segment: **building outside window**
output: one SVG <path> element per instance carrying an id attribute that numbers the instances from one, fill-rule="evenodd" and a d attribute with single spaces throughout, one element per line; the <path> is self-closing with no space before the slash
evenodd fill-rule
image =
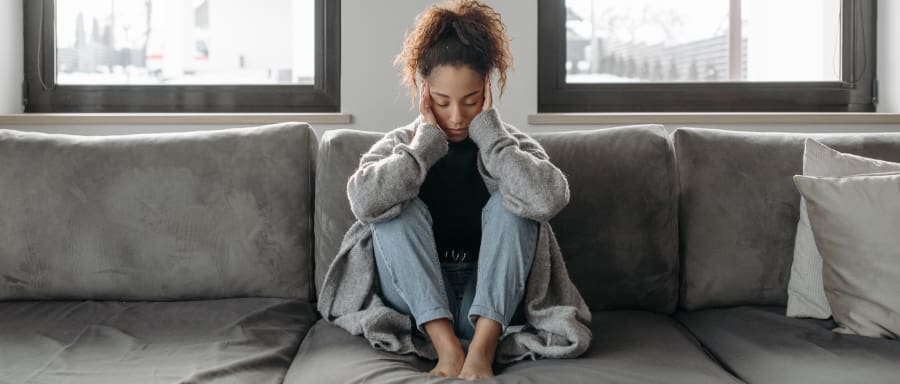
<path id="1" fill-rule="evenodd" d="M 688 0 L 675 2 L 660 0 L 548 0 L 539 3 L 541 32 L 539 46 L 540 55 L 539 112 L 645 111 L 873 111 L 872 86 L 874 67 L 874 2 L 865 0 Z"/>
<path id="2" fill-rule="evenodd" d="M 333 112 L 338 111 L 339 2 L 330 0 L 270 0 L 259 2 L 235 0 L 42 0 L 26 3 L 26 79 L 28 86 L 26 110 L 32 112 Z"/>

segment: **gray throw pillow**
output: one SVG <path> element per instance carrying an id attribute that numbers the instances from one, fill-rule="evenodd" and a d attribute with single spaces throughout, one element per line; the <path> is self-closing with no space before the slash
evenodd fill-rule
<path id="1" fill-rule="evenodd" d="M 836 332 L 894 339 L 900 334 L 900 172 L 840 177 L 827 177 L 795 176 L 794 181 L 807 203 L 807 210 L 816 245 L 822 256 L 824 290 L 834 318 L 838 325 Z"/>
<path id="2" fill-rule="evenodd" d="M 807 213 L 807 202 L 801 198 L 799 220 L 796 233 L 794 253 L 788 285 L 788 298 L 786 314 L 791 317 L 807 317 L 825 319 L 831 317 L 831 310 L 824 291 L 822 277 L 822 258 L 814 240 Z M 836 177 L 881 172 L 900 171 L 900 163 L 888 162 L 840 152 L 828 147 L 813 139 L 806 139 L 803 163 L 803 175 Z"/>

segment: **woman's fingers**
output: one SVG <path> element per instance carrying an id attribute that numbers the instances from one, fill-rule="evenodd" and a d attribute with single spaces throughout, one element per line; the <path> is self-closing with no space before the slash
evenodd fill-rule
<path id="1" fill-rule="evenodd" d="M 427 81 L 423 80 L 421 90 L 422 88 L 422 94 L 420 98 L 420 112 L 423 117 L 425 122 L 430 124 L 437 125 L 435 117 L 431 108 L 431 101 L 430 94 Z"/>
<path id="2" fill-rule="evenodd" d="M 423 80 L 420 87 L 420 91 L 419 106 L 420 112 L 424 112 L 425 102 L 425 81 Z"/>
<path id="3" fill-rule="evenodd" d="M 492 107 L 492 99 L 491 82 L 491 78 L 489 73 L 485 80 L 484 98 L 484 102 L 482 110 L 488 109 Z"/>
<path id="4" fill-rule="evenodd" d="M 429 109 L 429 104 L 427 98 L 427 83 L 423 80 L 421 88 L 419 108 L 421 112 L 424 116 Z"/>

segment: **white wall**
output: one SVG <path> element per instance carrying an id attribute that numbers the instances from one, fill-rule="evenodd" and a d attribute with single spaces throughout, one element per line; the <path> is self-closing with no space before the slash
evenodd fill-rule
<path id="1" fill-rule="evenodd" d="M 22 112 L 21 85 L 24 77 L 23 64 L 24 53 L 23 48 L 23 13 L 22 8 L 23 2 L 19 0 L 0 0 L 0 114 L 17 113 Z"/>
<path id="2" fill-rule="evenodd" d="M 389 7 L 384 6 L 385 2 L 375 2 L 368 0 L 342 0 L 342 110 L 354 115 L 355 128 L 370 130 L 385 131 L 414 119 L 418 112 L 413 109 L 408 96 L 399 85 L 400 71 L 392 65 L 394 56 L 399 53 L 405 32 L 413 25 L 414 17 L 434 2 L 425 0 L 392 0 Z M 536 112 L 537 84 L 537 0 L 525 1 L 496 0 L 487 2 L 499 12 L 507 26 L 511 41 L 515 68 L 509 75 L 507 88 L 502 98 L 495 92 L 496 105 L 505 120 L 519 127 L 527 126 L 527 114 Z"/>
<path id="3" fill-rule="evenodd" d="M 417 114 L 399 83 L 399 71 L 392 65 L 394 56 L 399 52 L 406 30 L 412 25 L 415 16 L 433 2 L 426 0 L 394 0 L 387 2 L 364 0 L 342 0 L 342 10 L 341 107 L 343 112 L 353 115 L 353 123 L 346 125 L 314 125 L 316 132 L 320 137 L 325 130 L 347 128 L 385 132 L 413 120 Z M 537 0 L 486 0 L 502 15 L 512 41 L 515 68 L 510 74 L 506 94 L 494 103 L 505 120 L 527 132 L 592 129 L 604 126 L 569 126 L 527 125 L 527 116 L 536 112 L 537 104 Z M 225 126 L 196 125 L 191 126 L 27 126 L 6 128 L 87 134 L 111 134 L 115 133 L 177 131 L 197 129 L 213 129 Z M 693 125 L 698 126 L 740 130 L 819 132 L 833 132 L 900 131 L 900 125 Z M 0 46 L 0 58 L 9 50 L 14 58 L 19 51 Z M 880 48 L 897 54 L 898 47 L 883 44 Z M 880 65 L 882 77 L 889 67 Z M 0 0 L 4 4 L 19 1 Z M 897 0 L 881 0 L 883 4 Z M 880 37 L 881 44 L 889 39 Z M 895 26 L 891 34 L 898 35 Z M 897 3 L 892 6 L 896 15 Z M 3 77 L 0 84 L 7 84 Z M 885 83 L 881 94 L 885 94 Z"/>
<path id="4" fill-rule="evenodd" d="M 877 70 L 879 81 L 879 102 L 876 110 L 880 112 L 900 113 L 900 3 L 896 0 L 879 0 L 878 4 L 877 61 Z"/>

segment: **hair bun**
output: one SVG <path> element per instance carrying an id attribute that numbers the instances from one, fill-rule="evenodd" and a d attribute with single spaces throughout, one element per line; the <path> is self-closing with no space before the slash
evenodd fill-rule
<path id="1" fill-rule="evenodd" d="M 457 36 L 462 43 L 462 44 L 467 46 L 472 44 L 468 41 L 470 40 L 465 37 L 458 20 L 452 20 L 451 25 L 455 31 Z"/>
<path id="2" fill-rule="evenodd" d="M 501 97 L 505 87 L 507 72 L 512 66 L 512 58 L 510 48 L 510 41 L 499 13 L 480 0 L 448 0 L 440 4 L 431 6 L 417 16 L 413 29 L 407 33 L 402 50 L 395 58 L 394 63 L 402 65 L 402 81 L 409 91 L 411 104 L 415 105 L 418 89 L 417 74 L 427 78 L 433 69 L 442 65 L 465 65 L 484 76 L 489 75 L 493 70 L 497 71 L 498 84 Z"/>
<path id="3" fill-rule="evenodd" d="M 447 11 L 449 12 L 441 12 L 440 19 L 436 22 L 438 25 L 437 31 L 431 37 L 429 45 L 434 45 L 452 33 L 460 40 L 463 45 L 471 45 L 470 39 L 466 38 L 465 33 L 463 30 L 461 20 L 462 17 L 456 13 Z"/>

